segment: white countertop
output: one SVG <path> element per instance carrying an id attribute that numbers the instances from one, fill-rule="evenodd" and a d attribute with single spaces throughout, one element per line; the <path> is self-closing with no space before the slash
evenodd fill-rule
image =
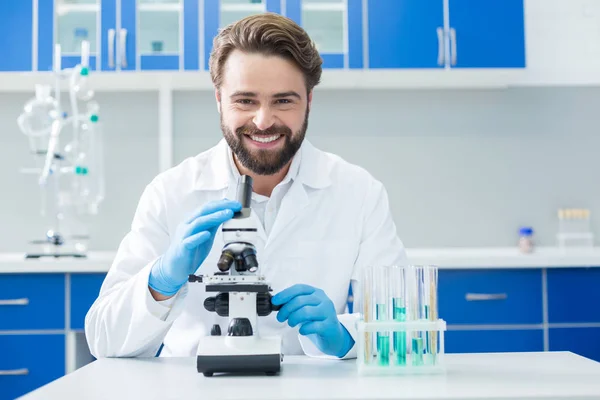
<path id="1" fill-rule="evenodd" d="M 447 371 L 444 375 L 396 376 L 362 376 L 358 374 L 354 360 L 324 360 L 298 356 L 285 356 L 280 376 L 239 376 L 217 375 L 207 378 L 197 372 L 194 357 L 182 358 L 100 359 L 25 396 L 22 400 L 55 399 L 202 399 L 286 400 L 290 399 L 432 399 L 492 399 L 497 400 L 520 399 L 600 399 L 600 364 L 569 352 L 552 353 L 523 353 L 455 354 L 446 355 Z"/>
<path id="2" fill-rule="evenodd" d="M 589 249 L 573 249 L 563 250 L 553 247 L 539 247 L 531 254 L 521 254 L 517 248 L 506 247 L 488 248 L 411 248 L 407 249 L 410 264 L 421 265 L 436 265 L 442 268 L 543 268 L 566 267 L 600 267 L 600 247 Z M 87 259 L 80 259 L 66 258 L 62 259 L 46 258 L 26 260 L 23 253 L 0 253 L 0 273 L 15 273 L 34 272 L 38 273 L 99 272 L 106 272 L 110 268 L 115 252 L 89 252 Z"/>

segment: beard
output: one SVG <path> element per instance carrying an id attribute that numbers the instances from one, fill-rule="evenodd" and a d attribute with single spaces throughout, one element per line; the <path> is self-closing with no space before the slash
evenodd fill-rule
<path id="1" fill-rule="evenodd" d="M 224 125 L 222 113 L 221 116 L 221 128 L 226 141 L 240 163 L 249 170 L 258 175 L 272 175 L 278 172 L 290 162 L 300 148 L 305 136 L 308 125 L 308 118 L 309 112 L 307 108 L 303 124 L 299 131 L 293 134 L 290 128 L 286 126 L 273 126 L 265 130 L 258 130 L 254 124 L 244 125 L 238 128 L 234 132 L 228 127 Z M 284 143 L 282 148 L 277 150 L 263 149 L 249 149 L 244 142 L 244 135 L 268 136 L 272 136 L 277 134 L 282 135 Z"/>

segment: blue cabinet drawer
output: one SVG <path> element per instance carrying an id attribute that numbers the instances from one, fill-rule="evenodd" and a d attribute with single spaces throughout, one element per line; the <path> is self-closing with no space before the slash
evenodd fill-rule
<path id="1" fill-rule="evenodd" d="M 493 352 L 522 352 L 543 351 L 543 329 L 533 329 L 531 330 L 451 330 L 445 332 L 445 353 L 470 353 Z"/>
<path id="2" fill-rule="evenodd" d="M 600 362 L 600 328 L 549 328 L 549 351 L 570 351 L 577 354 L 594 360 Z"/>
<path id="3" fill-rule="evenodd" d="M 85 316 L 92 305 L 97 298 L 106 275 L 105 273 L 83 273 L 79 274 L 72 274 L 70 279 L 71 299 L 71 313 L 70 329 L 77 330 L 83 330 L 84 326 Z"/>
<path id="4" fill-rule="evenodd" d="M 600 292 L 598 288 L 600 285 L 600 268 L 564 268 L 556 269 L 552 268 L 548 270 L 547 280 L 548 284 L 548 317 L 550 323 L 565 323 L 600 322 Z"/>
<path id="5" fill-rule="evenodd" d="M 52 329 L 65 329 L 65 276 L 61 274 L 1 274 L 0 279 L 0 330 L 29 330 Z"/>
<path id="6" fill-rule="evenodd" d="M 14 399 L 65 375 L 65 334 L 49 334 L 47 335 L 0 335 L 0 371 L 0 400 Z"/>
<path id="7" fill-rule="evenodd" d="M 542 301 L 542 271 L 537 269 L 512 270 L 486 270 L 439 270 L 439 288 L 438 292 L 439 316 L 450 324 L 541 324 L 543 320 Z"/>

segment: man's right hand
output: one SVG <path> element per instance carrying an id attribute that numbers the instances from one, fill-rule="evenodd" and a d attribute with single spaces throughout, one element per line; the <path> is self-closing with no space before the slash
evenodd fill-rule
<path id="1" fill-rule="evenodd" d="M 235 211 L 241 211 L 241 203 L 225 199 L 208 203 L 179 225 L 168 249 L 164 255 L 160 257 L 153 266 L 149 276 L 149 287 L 156 300 L 163 300 L 176 294 L 188 279 L 188 276 L 196 271 L 208 255 L 212 247 L 215 235 L 220 225 L 233 217 Z"/>

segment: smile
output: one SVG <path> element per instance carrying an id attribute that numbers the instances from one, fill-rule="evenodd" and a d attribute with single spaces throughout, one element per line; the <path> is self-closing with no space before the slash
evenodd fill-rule
<path id="1" fill-rule="evenodd" d="M 269 143 L 274 141 L 280 138 L 282 136 L 278 134 L 277 135 L 267 136 L 259 136 L 251 135 L 250 138 L 255 141 L 257 142 L 264 143 Z"/>

